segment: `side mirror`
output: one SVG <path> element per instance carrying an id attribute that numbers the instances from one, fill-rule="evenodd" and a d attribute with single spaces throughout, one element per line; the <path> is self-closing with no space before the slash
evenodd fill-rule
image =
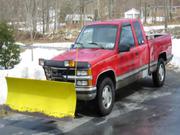
<path id="1" fill-rule="evenodd" d="M 76 44 L 71 44 L 70 49 L 73 49 L 75 45 Z"/>
<path id="2" fill-rule="evenodd" d="M 120 45 L 119 48 L 119 52 L 129 52 L 130 50 L 130 46 L 128 45 Z"/>

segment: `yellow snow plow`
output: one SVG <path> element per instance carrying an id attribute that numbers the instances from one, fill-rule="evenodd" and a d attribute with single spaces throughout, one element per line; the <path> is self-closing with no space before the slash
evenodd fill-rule
<path id="1" fill-rule="evenodd" d="M 70 117 L 74 117 L 76 106 L 76 93 L 74 83 L 62 82 L 48 81 L 36 80 L 28 79 L 12 78 L 8 77 L 6 78 L 8 89 L 8 95 L 7 99 L 6 104 L 10 109 L 21 112 L 26 112 L 35 113 L 35 112 L 44 114 L 48 116 L 59 118 Z"/>

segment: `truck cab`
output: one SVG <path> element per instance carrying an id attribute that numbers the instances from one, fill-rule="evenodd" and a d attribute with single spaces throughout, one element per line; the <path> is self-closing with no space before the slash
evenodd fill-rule
<path id="1" fill-rule="evenodd" d="M 172 58 L 171 50 L 172 50 L 171 36 L 167 34 L 161 35 L 155 35 L 150 40 L 145 33 L 142 25 L 139 19 L 121 19 L 119 20 L 106 21 L 100 22 L 96 22 L 87 25 L 83 27 L 80 33 L 75 42 L 72 46 L 70 50 L 53 58 L 50 60 L 41 60 L 40 62 L 44 69 L 47 80 L 70 82 L 75 83 L 76 87 L 77 99 L 86 101 L 95 100 L 95 102 L 100 114 L 103 116 L 109 114 L 113 107 L 115 96 L 115 91 L 141 78 L 143 78 L 151 74 L 155 85 L 159 87 L 163 85 L 165 80 L 166 71 L 165 66 Z"/>

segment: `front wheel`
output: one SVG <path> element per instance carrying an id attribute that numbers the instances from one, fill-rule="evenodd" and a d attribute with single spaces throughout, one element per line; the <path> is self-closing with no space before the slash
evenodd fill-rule
<path id="1" fill-rule="evenodd" d="M 157 67 L 157 70 L 154 72 L 152 74 L 153 81 L 155 86 L 159 87 L 163 86 L 165 79 L 166 75 L 166 71 L 164 61 L 163 59 L 159 59 Z"/>
<path id="2" fill-rule="evenodd" d="M 103 116 L 108 115 L 112 110 L 114 103 L 115 94 L 114 85 L 111 79 L 109 78 L 106 78 L 102 79 L 99 83 L 98 87 L 98 91 L 97 98 L 96 96 L 98 110 L 100 115 Z"/>

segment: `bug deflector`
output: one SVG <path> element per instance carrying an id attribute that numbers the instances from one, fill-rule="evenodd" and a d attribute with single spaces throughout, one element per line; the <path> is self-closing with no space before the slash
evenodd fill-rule
<path id="1" fill-rule="evenodd" d="M 33 80 L 29 79 L 9 78 L 10 77 L 6 78 L 7 82 L 8 90 L 8 95 L 6 105 L 8 105 L 11 109 L 16 110 L 22 112 L 35 112 L 42 113 L 46 115 L 59 118 L 68 117 L 74 117 L 76 105 L 76 93 L 74 83 L 60 82 L 51 81 Z"/>

